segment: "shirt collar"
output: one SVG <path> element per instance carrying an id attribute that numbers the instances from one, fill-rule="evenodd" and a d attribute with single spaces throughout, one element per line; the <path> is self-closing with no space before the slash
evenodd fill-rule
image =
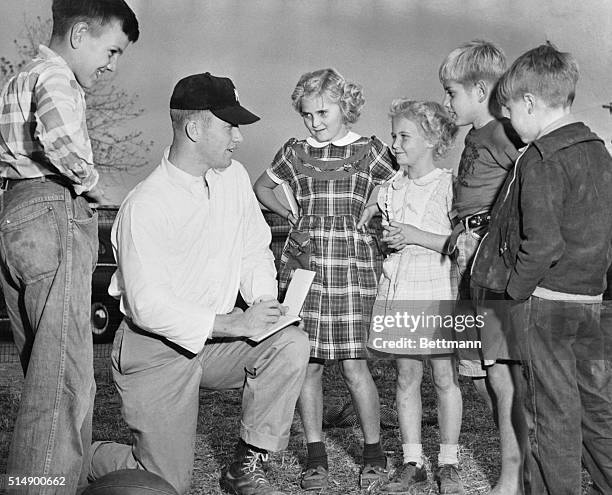
<path id="1" fill-rule="evenodd" d="M 203 177 L 194 176 L 182 170 L 171 163 L 168 158 L 169 150 L 168 146 L 164 151 L 162 160 L 161 161 L 161 166 L 171 183 L 190 191 L 197 190 L 205 191 L 205 186 Z"/>
<path id="2" fill-rule="evenodd" d="M 322 148 L 330 144 L 337 146 L 345 146 L 353 143 L 362 137 L 355 132 L 349 131 L 345 136 L 339 139 L 332 141 L 320 142 L 315 139 L 311 137 L 307 137 L 306 142 L 311 146 L 317 148 Z"/>
<path id="3" fill-rule="evenodd" d="M 594 141 L 598 141 L 603 144 L 601 138 L 594 133 L 582 122 L 572 120 L 571 118 L 567 120 L 564 118 L 554 122 L 546 128 L 546 133 L 542 135 L 529 144 L 529 148 L 535 148 L 540 154 L 543 159 L 547 159 L 559 150 L 567 148 L 581 142 Z"/>
<path id="4" fill-rule="evenodd" d="M 83 89 L 76 79 L 74 73 L 64 58 L 51 49 L 45 45 L 40 44 L 38 48 L 38 52 L 37 57 L 43 60 L 50 61 L 60 65 L 70 73 L 74 82 L 73 86 L 75 86 L 79 90 L 83 97 L 86 96 Z"/>
<path id="5" fill-rule="evenodd" d="M 38 57 L 42 59 L 52 61 L 60 64 L 64 66 L 72 72 L 70 68 L 64 58 L 59 55 L 47 46 L 41 44 L 38 48 Z"/>
<path id="6" fill-rule="evenodd" d="M 401 173 L 397 174 L 393 180 L 392 187 L 395 189 L 400 189 L 411 183 L 417 186 L 424 186 L 429 184 L 437 180 L 441 173 L 448 172 L 447 169 L 435 168 L 423 176 L 414 179 L 410 179 L 407 174 Z"/>
<path id="7" fill-rule="evenodd" d="M 550 133 L 555 130 L 571 123 L 573 123 L 577 120 L 570 113 L 569 115 L 565 115 L 558 119 L 554 121 L 542 129 L 536 139 L 540 139 L 543 136 Z"/>

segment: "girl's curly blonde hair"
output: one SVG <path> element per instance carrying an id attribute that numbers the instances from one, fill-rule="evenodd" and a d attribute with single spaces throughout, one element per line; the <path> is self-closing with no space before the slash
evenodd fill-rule
<path id="1" fill-rule="evenodd" d="M 329 98 L 340 106 L 344 119 L 344 124 L 352 124 L 356 122 L 360 116 L 361 110 L 365 102 L 361 85 L 352 82 L 346 81 L 342 75 L 332 68 L 326 68 L 303 74 L 300 78 L 291 96 L 293 106 L 296 111 L 301 112 L 301 105 L 302 99 L 306 97 L 319 96 L 326 94 Z"/>
<path id="2" fill-rule="evenodd" d="M 391 104 L 389 114 L 390 118 L 397 117 L 403 117 L 416 123 L 421 130 L 425 139 L 434 144 L 433 153 L 433 158 L 438 159 L 444 156 L 453 143 L 457 133 L 458 129 L 442 105 L 438 103 L 429 101 L 419 101 L 406 98 L 400 98 L 394 100 Z"/>

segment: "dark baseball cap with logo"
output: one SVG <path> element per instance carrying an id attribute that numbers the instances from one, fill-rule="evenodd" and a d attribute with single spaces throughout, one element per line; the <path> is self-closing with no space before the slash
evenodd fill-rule
<path id="1" fill-rule="evenodd" d="M 176 85 L 170 100 L 170 108 L 181 110 L 209 110 L 218 118 L 233 125 L 242 125 L 251 124 L 261 119 L 240 105 L 237 92 L 233 83 L 229 78 L 214 76 L 207 72 L 202 74 L 190 75 L 180 80 Z"/>

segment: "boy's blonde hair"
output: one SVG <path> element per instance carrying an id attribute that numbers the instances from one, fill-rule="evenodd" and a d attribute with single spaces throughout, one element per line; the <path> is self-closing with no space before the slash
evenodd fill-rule
<path id="1" fill-rule="evenodd" d="M 436 102 L 411 100 L 407 98 L 394 99 L 391 104 L 389 112 L 389 117 L 402 117 L 414 122 L 421 131 L 425 139 L 434 144 L 433 153 L 433 158 L 438 159 L 444 156 L 453 143 L 457 133 L 458 129 L 442 105 Z"/>
<path id="2" fill-rule="evenodd" d="M 520 98 L 526 93 L 530 93 L 538 97 L 550 107 L 554 108 L 571 106 L 575 96 L 576 85 L 579 78 L 579 69 L 576 61 L 570 53 L 558 51 L 551 43 L 547 43 L 530 50 L 517 58 L 501 79 L 497 91 L 498 99 L 502 104 Z"/>
<path id="3" fill-rule="evenodd" d="M 325 94 L 334 102 L 340 106 L 344 119 L 344 124 L 350 124 L 354 123 L 358 120 L 362 108 L 365 102 L 361 85 L 352 82 L 346 81 L 342 75 L 332 68 L 327 68 L 305 73 L 300 78 L 291 96 L 294 107 L 296 111 L 301 112 L 301 102 L 304 97 L 321 96 Z"/>
<path id="4" fill-rule="evenodd" d="M 475 40 L 466 43 L 451 51 L 439 68 L 439 78 L 441 83 L 444 84 L 450 81 L 455 81 L 465 86 L 476 83 L 480 80 L 484 80 L 489 82 L 495 84 L 505 71 L 507 64 L 504 52 L 494 43 L 482 40 Z"/>

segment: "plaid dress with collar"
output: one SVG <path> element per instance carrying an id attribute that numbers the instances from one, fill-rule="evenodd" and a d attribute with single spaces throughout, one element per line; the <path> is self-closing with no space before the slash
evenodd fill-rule
<path id="1" fill-rule="evenodd" d="M 374 187 L 395 176 L 394 159 L 388 147 L 375 137 L 369 138 L 361 137 L 349 144 L 340 146 L 331 143 L 323 147 L 313 147 L 306 141 L 289 140 L 276 155 L 269 172 L 288 183 L 293 191 L 300 209 L 300 217 L 295 228 L 310 235 L 310 269 L 317 273 L 301 314 L 311 342 L 311 357 L 326 359 L 362 358 L 367 356 L 366 346 L 372 307 L 376 296 L 377 280 L 375 265 L 375 240 L 364 230 L 358 231 L 356 225 Z M 279 269 L 280 294 L 284 293 L 291 276 L 291 268 L 287 266 L 286 244 Z"/>

